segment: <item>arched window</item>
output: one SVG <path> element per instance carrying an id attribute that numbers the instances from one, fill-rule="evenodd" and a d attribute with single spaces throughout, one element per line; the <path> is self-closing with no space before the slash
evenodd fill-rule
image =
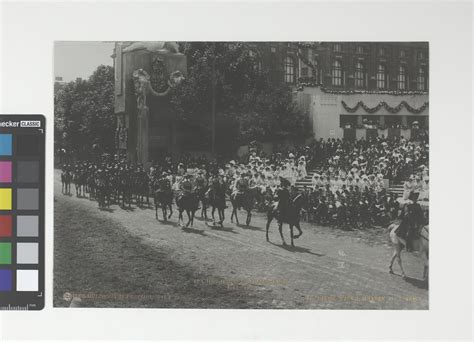
<path id="1" fill-rule="evenodd" d="M 377 88 L 380 89 L 385 89 L 386 87 L 386 70 L 385 65 L 381 64 L 379 64 L 377 68 L 377 73 L 376 77 L 377 83 Z"/>
<path id="2" fill-rule="evenodd" d="M 295 81 L 295 68 L 294 61 L 291 57 L 287 56 L 284 60 L 285 80 L 285 82 L 293 84 Z"/>
<path id="3" fill-rule="evenodd" d="M 365 71 L 364 66 L 361 62 L 357 62 L 355 66 L 355 85 L 357 88 L 361 88 L 365 87 Z"/>
<path id="4" fill-rule="evenodd" d="M 364 52 L 364 47 L 360 45 L 358 47 L 357 45 L 356 52 L 358 54 L 363 54 Z"/>
<path id="5" fill-rule="evenodd" d="M 342 66 L 340 61 L 336 60 L 335 60 L 332 65 L 332 85 L 335 86 L 342 86 L 342 81 L 343 77 L 342 76 Z"/>
<path id="6" fill-rule="evenodd" d="M 417 90 L 424 91 L 426 87 L 426 81 L 425 72 L 424 68 L 420 67 L 418 70 L 417 79 Z"/>
<path id="7" fill-rule="evenodd" d="M 406 72 L 405 67 L 401 65 L 399 68 L 397 78 L 397 89 L 400 90 L 405 90 L 406 88 Z"/>
<path id="8" fill-rule="evenodd" d="M 313 77 L 318 84 L 319 82 L 319 73 L 320 75 L 319 68 L 319 64 L 317 59 L 315 57 L 313 60 L 313 70 L 312 68 Z"/>
<path id="9" fill-rule="evenodd" d="M 336 52 L 341 52 L 342 50 L 341 44 L 337 43 L 336 42 L 333 46 L 333 51 Z"/>

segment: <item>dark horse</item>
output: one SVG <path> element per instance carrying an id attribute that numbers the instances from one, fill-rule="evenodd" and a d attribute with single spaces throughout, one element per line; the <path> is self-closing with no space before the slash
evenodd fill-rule
<path id="1" fill-rule="evenodd" d="M 209 203 L 212 207 L 212 218 L 215 225 L 215 218 L 214 214 L 216 209 L 218 210 L 219 220 L 219 225 L 223 228 L 223 222 L 225 218 L 226 198 L 226 185 L 224 182 L 215 180 L 211 185 L 209 189 L 206 194 L 207 199 Z"/>
<path id="2" fill-rule="evenodd" d="M 172 207 L 173 193 L 169 181 L 166 179 L 161 179 L 158 181 L 157 188 L 153 192 L 154 198 L 155 212 L 155 216 L 158 221 L 158 208 L 161 207 L 164 221 L 166 221 L 171 217 L 173 212 Z M 167 211 L 168 207 L 170 211 L 169 216 L 167 215 Z"/>
<path id="3" fill-rule="evenodd" d="M 289 225 L 291 237 L 291 244 L 294 248 L 294 238 L 298 238 L 302 235 L 302 231 L 300 227 L 300 212 L 303 207 L 305 202 L 305 197 L 301 194 L 297 194 L 290 202 L 288 206 L 285 211 L 285 215 L 281 215 L 275 204 L 271 205 L 267 213 L 266 236 L 266 240 L 269 241 L 269 237 L 268 234 L 271 221 L 275 218 L 277 219 L 279 227 L 279 232 L 282 240 L 282 244 L 286 245 L 285 239 L 284 239 L 282 231 L 282 227 L 283 223 L 288 223 Z M 293 234 L 293 227 L 297 227 L 299 234 L 295 236 Z"/>
<path id="4" fill-rule="evenodd" d="M 198 208 L 199 203 L 199 199 L 197 195 L 194 191 L 187 193 L 181 191 L 176 198 L 176 202 L 178 209 L 179 213 L 178 224 L 183 225 L 183 211 L 186 211 L 188 217 L 188 221 L 185 227 L 193 226 L 193 222 L 195 214 Z"/>
<path id="5" fill-rule="evenodd" d="M 71 190 L 72 174 L 69 170 L 63 170 L 61 174 L 62 192 L 64 194 L 71 194 Z"/>
<path id="6" fill-rule="evenodd" d="M 233 218 L 235 215 L 236 223 L 239 224 L 239 222 L 237 214 L 237 210 L 239 210 L 242 208 L 247 212 L 246 225 L 249 226 L 250 224 L 252 215 L 251 212 L 254 206 L 255 202 L 256 195 L 259 190 L 258 188 L 250 188 L 242 192 L 238 192 L 231 194 L 230 198 L 233 208 L 231 218 L 231 222 L 233 222 Z"/>

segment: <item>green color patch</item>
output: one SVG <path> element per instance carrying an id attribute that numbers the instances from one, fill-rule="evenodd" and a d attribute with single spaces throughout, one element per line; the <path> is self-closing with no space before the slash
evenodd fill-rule
<path id="1" fill-rule="evenodd" d="M 11 248 L 11 243 L 0 243 L 0 264 L 11 264 L 11 257 L 12 253 Z"/>

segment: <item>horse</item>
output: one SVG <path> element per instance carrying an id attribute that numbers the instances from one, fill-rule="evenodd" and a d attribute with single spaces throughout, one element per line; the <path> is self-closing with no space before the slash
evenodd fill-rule
<path id="1" fill-rule="evenodd" d="M 68 170 L 64 170 L 66 171 L 62 171 L 61 175 L 62 191 L 63 194 L 70 194 L 71 192 L 71 187 L 72 175 L 70 171 Z"/>
<path id="2" fill-rule="evenodd" d="M 300 193 L 293 198 L 286 209 L 286 213 L 283 218 L 280 212 L 277 208 L 275 203 L 271 205 L 267 213 L 266 236 L 267 243 L 269 240 L 269 230 L 270 224 L 275 217 L 278 222 L 279 228 L 279 232 L 282 240 L 282 244 L 285 246 L 287 245 L 283 236 L 282 231 L 282 227 L 283 223 L 288 223 L 289 225 L 291 237 L 291 246 L 294 247 L 294 238 L 298 238 L 302 235 L 302 231 L 300 227 L 300 213 L 305 203 L 305 197 Z M 296 227 L 300 233 L 294 237 L 293 231 L 293 227 Z"/>
<path id="3" fill-rule="evenodd" d="M 250 225 L 252 215 L 251 212 L 255 204 L 256 192 L 260 190 L 257 188 L 250 188 L 242 192 L 235 192 L 231 194 L 230 198 L 233 208 L 231 216 L 231 222 L 233 222 L 233 218 L 235 215 L 236 222 L 239 226 L 239 222 L 237 214 L 237 210 L 240 210 L 242 207 L 247 213 L 246 222 L 246 226 Z"/>
<path id="4" fill-rule="evenodd" d="M 76 197 L 80 197 L 85 196 L 86 176 L 85 172 L 82 170 L 78 170 L 74 173 L 73 177 L 73 181 L 75 185 L 76 195 Z"/>
<path id="5" fill-rule="evenodd" d="M 414 234 L 414 237 L 411 238 L 411 244 L 414 251 L 419 251 L 424 261 L 423 281 L 427 281 L 428 277 L 429 265 L 429 225 L 422 225 L 418 230 L 417 234 Z M 406 279 L 406 275 L 403 268 L 401 258 L 401 252 L 406 242 L 396 234 L 398 227 L 399 229 L 400 224 L 396 223 L 392 223 L 388 228 L 389 232 L 389 237 L 394 247 L 393 253 L 389 267 L 389 273 L 393 274 L 392 266 L 396 258 L 402 272 L 402 277 Z"/>
<path id="6" fill-rule="evenodd" d="M 218 210 L 219 220 L 219 225 L 223 228 L 223 222 L 225 218 L 226 198 L 225 200 L 226 196 L 225 184 L 219 184 L 214 183 L 210 187 L 208 191 L 206 192 L 206 196 L 207 202 L 211 205 L 212 209 L 211 213 L 214 224 L 216 223 L 214 214 L 216 209 Z"/>
<path id="7" fill-rule="evenodd" d="M 168 180 L 163 180 L 158 181 L 158 187 L 153 193 L 154 196 L 155 214 L 156 219 L 158 220 L 158 208 L 161 207 L 164 221 L 166 221 L 171 218 L 173 211 L 172 209 L 173 193 Z M 169 216 L 167 216 L 167 207 L 170 211 Z M 163 183 L 166 181 L 167 183 Z"/>
<path id="8" fill-rule="evenodd" d="M 183 211 L 186 211 L 188 217 L 188 221 L 185 227 L 193 226 L 193 224 L 195 213 L 198 208 L 199 203 L 199 199 L 197 195 L 194 191 L 187 193 L 180 191 L 176 199 L 176 203 L 179 211 L 178 224 L 181 225 L 183 224 Z"/>
<path id="9" fill-rule="evenodd" d="M 208 219 L 207 212 L 207 208 L 209 204 L 209 200 L 207 194 L 207 193 L 209 189 L 206 187 L 200 187 L 196 188 L 196 194 L 198 198 L 198 199 L 201 203 L 202 207 L 201 212 L 201 218 L 203 218 L 206 220 Z"/>

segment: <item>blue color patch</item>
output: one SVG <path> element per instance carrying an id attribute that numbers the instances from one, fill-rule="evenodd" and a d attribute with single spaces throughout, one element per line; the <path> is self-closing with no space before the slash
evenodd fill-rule
<path id="1" fill-rule="evenodd" d="M 12 271 L 10 270 L 1 269 L 0 272 L 0 291 L 11 291 L 12 287 Z"/>
<path id="2" fill-rule="evenodd" d="M 0 155 L 3 156 L 11 156 L 12 154 L 12 135 L 10 134 L 0 134 Z"/>

